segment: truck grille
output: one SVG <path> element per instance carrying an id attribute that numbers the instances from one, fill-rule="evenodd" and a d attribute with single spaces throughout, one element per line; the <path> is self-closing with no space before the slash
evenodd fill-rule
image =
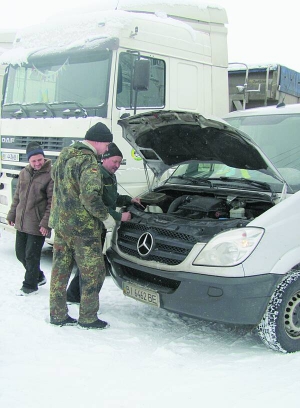
<path id="1" fill-rule="evenodd" d="M 67 144 L 65 138 L 53 137 L 47 137 L 35 136 L 37 137 L 29 136 L 18 136 L 8 137 L 2 136 L 2 148 L 13 149 L 22 149 L 26 150 L 28 143 L 34 141 L 39 143 L 42 147 L 44 151 L 53 151 L 60 152 L 64 146 L 69 145 L 72 140 L 67 138 Z M 8 141 L 10 142 L 6 142 L 6 138 Z"/>
<path id="2" fill-rule="evenodd" d="M 2 168 L 8 172 L 10 170 L 15 170 L 20 171 L 24 164 L 29 162 L 28 161 L 26 153 L 19 152 L 21 150 L 26 150 L 28 143 L 34 141 L 39 143 L 43 149 L 45 154 L 45 157 L 52 160 L 53 165 L 59 154 L 64 147 L 69 146 L 72 142 L 81 139 L 74 139 L 63 137 L 22 136 L 7 136 L 3 135 L 1 138 L 1 148 L 10 150 L 8 151 L 14 154 L 14 152 L 19 154 L 19 161 L 12 161 L 8 164 L 2 162 Z"/>
<path id="3" fill-rule="evenodd" d="M 194 245 L 197 241 L 194 236 L 165 228 L 153 227 L 155 226 L 147 227 L 147 225 L 127 222 L 126 223 L 122 223 L 118 231 L 118 248 L 124 253 L 137 258 L 149 261 L 154 261 L 169 265 L 177 265 L 184 261 Z M 147 232 L 153 236 L 153 247 L 147 256 L 141 256 L 138 251 L 138 242 L 141 236 Z"/>

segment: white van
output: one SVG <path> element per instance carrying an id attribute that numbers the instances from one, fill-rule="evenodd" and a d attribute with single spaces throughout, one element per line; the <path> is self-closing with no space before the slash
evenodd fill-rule
<path id="1" fill-rule="evenodd" d="M 239 325 L 251 325 L 256 328 L 263 341 L 272 349 L 283 352 L 300 351 L 300 171 L 297 148 L 297 137 L 300 127 L 300 104 L 298 110 L 294 107 L 262 109 L 255 111 L 267 113 L 257 117 L 246 110 L 227 117 L 235 125 L 246 123 L 241 128 L 256 138 L 261 148 L 244 133 L 223 121 L 213 120 L 192 112 L 156 111 L 120 120 L 123 136 L 139 154 L 158 179 L 157 185 L 140 197 L 145 208 L 129 207 L 132 214 L 131 221 L 117 225 L 113 233 L 111 245 L 106 254 L 110 264 L 112 278 L 125 295 L 145 303 L 174 312 L 207 320 Z M 168 178 L 161 181 L 165 171 L 171 172 Z M 271 156 L 273 163 L 268 159 L 262 149 Z M 251 118 L 256 125 L 251 128 Z"/>

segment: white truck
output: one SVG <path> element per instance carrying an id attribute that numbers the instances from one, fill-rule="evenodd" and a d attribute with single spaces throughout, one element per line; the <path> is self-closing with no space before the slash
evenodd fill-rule
<path id="1" fill-rule="evenodd" d="M 130 195 L 136 195 L 145 188 L 146 179 L 142 160 L 121 137 L 121 129 L 116 122 L 122 117 L 155 109 L 172 109 L 193 111 L 211 115 L 221 116 L 228 112 L 227 45 L 226 11 L 221 6 L 201 5 L 198 1 L 186 0 L 156 2 L 120 0 L 113 2 L 110 10 L 95 10 L 53 19 L 42 25 L 29 28 L 17 34 L 14 47 L 1 56 L 1 62 L 8 65 L 3 86 L 1 132 L 0 226 L 7 229 L 6 215 L 10 207 L 19 172 L 27 163 L 25 151 L 28 142 L 35 140 L 41 143 L 47 157 L 54 162 L 63 147 L 71 144 L 74 140 L 83 139 L 86 132 L 91 126 L 100 121 L 104 123 L 111 129 L 115 141 L 123 152 L 124 159 L 117 176 L 119 183 Z"/>
<path id="2" fill-rule="evenodd" d="M 6 50 L 11 48 L 13 44 L 15 37 L 16 33 L 15 30 L 0 30 L 0 55 L 6 51 Z M 5 72 L 5 65 L 0 65 L 0 91 L 2 88 L 3 79 Z M 0 112 L 1 110 L 1 105 L 0 107 Z"/>

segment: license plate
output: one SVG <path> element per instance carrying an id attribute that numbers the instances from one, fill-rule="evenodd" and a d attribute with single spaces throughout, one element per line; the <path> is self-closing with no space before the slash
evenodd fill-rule
<path id="1" fill-rule="evenodd" d="M 11 161 L 18 162 L 19 160 L 19 153 L 12 153 L 2 152 L 2 153 L 1 157 L 2 161 Z"/>
<path id="2" fill-rule="evenodd" d="M 158 293 L 154 291 L 147 289 L 144 288 L 131 283 L 123 282 L 123 291 L 124 295 L 140 301 L 157 307 L 160 307 L 160 298 Z"/>

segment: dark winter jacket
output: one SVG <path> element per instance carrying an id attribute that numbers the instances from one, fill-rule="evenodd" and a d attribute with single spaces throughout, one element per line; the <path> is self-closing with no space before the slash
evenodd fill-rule
<path id="1" fill-rule="evenodd" d="M 60 231 L 70 236 L 85 236 L 99 238 L 101 237 L 102 223 L 108 216 L 108 211 L 102 200 L 102 177 L 96 157 L 95 153 L 87 145 L 80 142 L 77 142 L 72 145 L 63 149 L 53 167 L 52 172 L 52 177 L 54 181 L 54 187 L 52 204 L 50 218 L 50 224 L 56 231 Z"/>
<path id="2" fill-rule="evenodd" d="M 45 162 L 40 170 L 35 170 L 29 165 L 22 169 L 19 175 L 17 185 L 12 204 L 7 216 L 7 220 L 15 223 L 15 228 L 19 231 L 38 236 L 43 235 L 39 232 L 40 227 L 49 228 L 48 224 L 52 197 L 53 189 L 53 181 L 51 178 L 51 160 L 45 158 Z"/>
<path id="3" fill-rule="evenodd" d="M 100 168 L 103 178 L 103 200 L 104 204 L 108 207 L 109 214 L 117 221 L 121 221 L 122 214 L 116 211 L 116 207 L 120 207 L 130 205 L 132 198 L 128 195 L 120 195 L 117 191 L 117 180 L 115 174 L 112 174 L 105 169 L 101 164 Z"/>

